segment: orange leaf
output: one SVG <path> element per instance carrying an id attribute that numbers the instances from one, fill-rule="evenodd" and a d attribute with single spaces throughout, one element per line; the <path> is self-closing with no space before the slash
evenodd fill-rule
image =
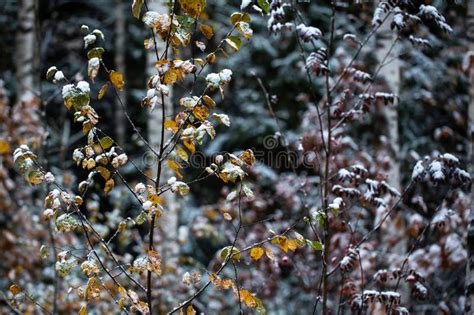
<path id="1" fill-rule="evenodd" d="M 249 149 L 245 151 L 238 157 L 243 161 L 248 165 L 251 166 L 255 163 L 255 159 L 256 160 L 252 150 Z"/>
<path id="2" fill-rule="evenodd" d="M 21 292 L 21 291 L 20 287 L 15 284 L 13 284 L 9 287 L 9 291 L 15 296 Z"/>
<path id="3" fill-rule="evenodd" d="M 10 145 L 9 144 L 6 140 L 2 139 L 0 139 L 0 154 L 6 154 L 10 153 L 11 149 Z"/>
<path id="4" fill-rule="evenodd" d="M 123 89 L 123 88 L 125 84 L 123 74 L 119 72 L 112 70 L 111 72 L 110 70 L 109 77 L 111 82 L 116 88 L 120 90 Z"/>

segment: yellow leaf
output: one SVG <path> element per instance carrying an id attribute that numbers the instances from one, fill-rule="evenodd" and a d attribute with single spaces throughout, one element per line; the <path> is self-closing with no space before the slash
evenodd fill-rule
<path id="1" fill-rule="evenodd" d="M 168 85 L 171 84 L 175 83 L 180 77 L 181 75 L 181 71 L 180 69 L 172 68 L 164 74 L 163 83 Z"/>
<path id="2" fill-rule="evenodd" d="M 86 165 L 85 165 L 88 170 L 89 170 L 96 166 L 96 163 L 94 159 L 92 158 L 91 158 L 86 161 Z"/>
<path id="3" fill-rule="evenodd" d="M 96 168 L 99 173 L 104 179 L 104 180 L 108 180 L 110 177 L 110 171 L 104 167 L 100 166 Z"/>
<path id="4" fill-rule="evenodd" d="M 44 175 L 41 171 L 35 170 L 33 170 L 26 174 L 26 180 L 29 184 L 34 185 L 38 185 L 42 183 L 44 179 Z"/>
<path id="5" fill-rule="evenodd" d="M 222 288 L 225 289 L 233 288 L 235 286 L 234 282 L 230 279 L 226 279 L 222 281 Z"/>
<path id="6" fill-rule="evenodd" d="M 297 242 L 294 240 L 290 240 L 286 243 L 288 243 L 288 247 L 290 250 L 295 251 L 297 247 Z"/>
<path id="7" fill-rule="evenodd" d="M 15 296 L 21 292 L 21 291 L 20 287 L 15 284 L 13 284 L 9 287 L 9 291 Z"/>
<path id="8" fill-rule="evenodd" d="M 92 125 L 90 121 L 86 121 L 83 123 L 83 127 L 82 129 L 84 134 L 86 134 L 91 130 L 92 126 Z"/>
<path id="9" fill-rule="evenodd" d="M 250 15 L 246 13 L 235 12 L 230 16 L 230 20 L 232 24 L 233 25 L 234 25 L 238 22 L 250 22 Z"/>
<path id="10" fill-rule="evenodd" d="M 104 192 L 106 196 L 114 187 L 115 185 L 115 183 L 113 179 L 109 179 L 106 183 L 104 188 Z"/>
<path id="11" fill-rule="evenodd" d="M 175 120 L 165 120 L 164 125 L 165 129 L 172 131 L 174 133 L 176 133 L 178 131 L 179 127 Z"/>
<path id="12" fill-rule="evenodd" d="M 98 96 L 98 100 L 101 100 L 104 96 L 106 92 L 109 85 L 109 82 L 106 82 L 101 88 L 99 91 Z"/>
<path id="13" fill-rule="evenodd" d="M 211 53 L 207 55 L 206 60 L 211 64 L 213 64 L 216 60 L 216 55 L 213 53 Z"/>
<path id="14" fill-rule="evenodd" d="M 192 140 L 189 139 L 185 139 L 184 138 L 183 143 L 186 147 L 191 153 L 192 154 L 196 153 L 195 152 L 195 146 Z"/>
<path id="15" fill-rule="evenodd" d="M 203 105 L 197 105 L 199 106 L 195 106 L 193 110 L 193 115 L 200 121 L 205 121 L 209 115 L 209 112 L 207 107 Z"/>
<path id="16" fill-rule="evenodd" d="M 134 0 L 132 4 L 132 14 L 135 18 L 139 19 L 140 17 L 141 8 L 143 3 L 143 0 Z"/>
<path id="17" fill-rule="evenodd" d="M 200 58 L 195 58 L 194 60 L 196 64 L 200 65 L 201 66 L 205 65 L 204 64 L 204 60 Z"/>
<path id="18" fill-rule="evenodd" d="M 256 160 L 252 150 L 249 149 L 245 151 L 238 157 L 243 161 L 248 165 L 251 166 L 255 163 L 255 159 Z"/>
<path id="19" fill-rule="evenodd" d="M 174 171 L 175 175 L 182 180 L 183 176 L 179 171 L 179 170 L 181 166 L 179 163 L 173 160 L 168 160 L 167 163 L 169 168 Z"/>
<path id="20" fill-rule="evenodd" d="M 256 301 L 254 296 L 248 291 L 244 289 L 243 289 L 241 290 L 240 291 L 240 295 L 241 299 L 245 304 L 247 307 L 251 308 L 255 308 L 256 306 Z"/>
<path id="21" fill-rule="evenodd" d="M 186 309 L 186 315 L 195 315 L 196 313 L 196 312 L 192 306 L 193 305 L 189 305 Z"/>
<path id="22" fill-rule="evenodd" d="M 109 77 L 111 82 L 116 88 L 120 90 L 123 89 L 123 88 L 125 84 L 123 76 L 123 74 L 119 72 L 112 70 L 111 72 L 110 70 Z"/>
<path id="23" fill-rule="evenodd" d="M 187 162 L 188 162 L 188 156 L 187 152 L 181 147 L 179 145 L 176 149 L 176 152 L 179 157 L 183 160 Z"/>
<path id="24" fill-rule="evenodd" d="M 162 197 L 161 199 L 158 195 L 154 194 L 153 195 L 149 195 L 147 198 L 148 201 L 151 201 L 154 206 L 159 205 L 157 204 L 162 204 Z"/>
<path id="25" fill-rule="evenodd" d="M 120 310 L 123 310 L 125 306 L 126 298 L 123 298 L 123 297 L 118 300 L 118 305 Z"/>
<path id="26" fill-rule="evenodd" d="M 87 315 L 87 305 L 82 305 L 78 314 L 79 315 Z"/>
<path id="27" fill-rule="evenodd" d="M 229 56 L 225 50 L 221 48 L 219 50 L 225 58 L 228 58 Z"/>
<path id="28" fill-rule="evenodd" d="M 136 311 L 137 312 L 141 314 L 150 314 L 148 306 L 146 302 L 142 301 L 137 301 L 139 302 L 134 303 L 131 309 Z"/>
<path id="29" fill-rule="evenodd" d="M 270 248 L 266 248 L 265 251 L 266 256 L 270 259 L 270 260 L 275 261 L 276 259 L 274 254 Z"/>
<path id="30" fill-rule="evenodd" d="M 210 107 L 215 107 L 216 105 L 215 101 L 210 97 L 208 95 L 204 95 L 202 98 L 205 104 Z"/>
<path id="31" fill-rule="evenodd" d="M 172 160 L 168 160 L 167 163 L 168 163 L 168 167 L 173 170 L 175 171 L 179 169 L 180 169 L 181 165 L 177 162 Z"/>
<path id="32" fill-rule="evenodd" d="M 81 206 L 83 204 L 83 200 L 81 196 L 75 196 L 74 199 L 75 204 L 79 206 Z"/>
<path id="33" fill-rule="evenodd" d="M 184 13 L 191 16 L 196 17 L 200 16 L 201 14 L 204 10 L 206 4 L 206 0 L 178 0 L 179 3 Z"/>
<path id="34" fill-rule="evenodd" d="M 271 240 L 272 244 L 278 245 L 285 253 L 287 252 L 289 248 L 288 241 L 286 236 L 278 236 L 274 238 L 273 237 L 272 242 Z"/>
<path id="35" fill-rule="evenodd" d="M 6 140 L 2 139 L 0 139 L 0 154 L 6 154 L 10 153 L 11 149 L 10 145 L 9 144 Z"/>
<path id="36" fill-rule="evenodd" d="M 94 277 L 90 277 L 88 281 L 85 294 L 86 300 L 93 299 L 95 299 L 99 297 L 101 292 L 100 285 L 99 281 Z"/>
<path id="37" fill-rule="evenodd" d="M 243 38 L 250 39 L 253 35 L 253 30 L 251 29 L 249 24 L 245 22 L 239 22 L 237 26 L 237 30 L 245 37 Z"/>
<path id="38" fill-rule="evenodd" d="M 203 34 L 207 39 L 211 39 L 213 37 L 214 33 L 214 31 L 212 27 L 208 25 L 204 24 L 201 24 L 200 27 L 200 29 Z"/>
<path id="39" fill-rule="evenodd" d="M 219 276 L 213 273 L 212 272 L 209 276 L 210 281 L 216 288 L 220 288 L 222 284 L 222 281 Z"/>
<path id="40" fill-rule="evenodd" d="M 122 298 L 123 297 L 127 297 L 127 292 L 125 288 L 121 286 L 118 286 L 118 291 Z"/>
<path id="41" fill-rule="evenodd" d="M 260 247 L 253 247 L 250 252 L 250 256 L 253 260 L 257 261 L 261 258 L 264 253 L 264 250 Z"/>

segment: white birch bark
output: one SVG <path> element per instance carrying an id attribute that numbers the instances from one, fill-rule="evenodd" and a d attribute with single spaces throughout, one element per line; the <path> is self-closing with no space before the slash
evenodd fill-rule
<path id="1" fill-rule="evenodd" d="M 156 244 L 158 249 L 163 256 L 164 263 L 169 264 L 173 264 L 177 258 L 179 250 L 178 235 L 179 203 L 176 196 L 170 192 L 166 192 L 163 196 L 165 210 L 163 216 L 157 218 L 159 225 L 159 237 Z M 160 105 L 159 103 L 149 115 L 148 120 L 148 135 L 150 143 L 158 152 L 159 150 L 161 134 L 162 116 Z M 148 77 L 157 73 L 154 66 L 157 60 L 157 57 L 154 49 L 150 49 L 147 54 L 147 65 Z M 170 11 L 164 0 L 155 0 L 148 3 L 149 10 L 158 12 L 162 14 Z M 172 98 L 173 92 L 171 88 L 169 95 L 165 97 L 165 109 L 167 118 L 174 117 Z M 161 183 L 165 182 L 174 175 L 164 162 L 161 178 Z M 166 47 L 166 43 L 157 36 L 157 47 L 160 57 Z M 165 144 L 169 137 L 170 133 L 166 130 L 165 135 Z M 156 165 L 153 165 L 154 178 L 156 178 Z"/>
<path id="2" fill-rule="evenodd" d="M 115 66 L 118 72 L 122 73 L 126 79 L 126 38 L 127 34 L 126 29 L 126 21 L 125 12 L 128 12 L 128 4 L 123 0 L 116 0 L 115 11 L 115 38 L 114 47 L 115 45 L 114 60 Z M 118 99 L 116 98 L 115 103 L 114 120 L 116 133 L 116 139 L 119 145 L 123 147 L 125 142 L 125 122 L 121 105 Z M 127 96 L 126 89 L 117 91 L 125 108 L 127 107 Z"/>
<path id="3" fill-rule="evenodd" d="M 388 173 L 388 183 L 392 186 L 400 190 L 400 168 L 399 155 L 400 149 L 399 140 L 398 111 L 396 106 L 391 105 L 382 107 L 382 113 L 385 121 L 387 142 L 389 151 L 387 153 L 390 163 L 390 167 Z M 387 92 L 393 93 L 398 95 L 400 88 L 400 62 L 398 58 L 396 49 L 393 49 L 386 60 L 391 62 L 385 64 L 381 69 L 379 75 L 385 80 Z M 376 53 L 378 61 L 382 62 L 384 58 L 389 51 L 397 35 L 395 31 L 390 29 L 391 16 L 387 21 L 381 26 L 377 34 L 379 46 Z"/>
<path id="4" fill-rule="evenodd" d="M 35 29 L 36 25 L 35 14 L 35 0 L 20 0 L 18 4 L 18 28 L 16 36 L 15 61 L 15 70 L 17 99 L 23 101 L 31 100 L 34 96 L 38 94 L 37 87 L 37 81 L 34 76 L 35 61 L 36 59 L 35 53 L 37 50 L 35 36 Z"/>
<path id="5" fill-rule="evenodd" d="M 397 35 L 396 31 L 390 29 L 390 24 L 393 16 L 389 16 L 385 22 L 379 29 L 376 35 L 378 46 L 376 52 L 376 56 L 379 63 L 384 63 L 379 73 L 380 78 L 384 80 L 385 85 L 382 92 L 387 92 L 399 95 L 400 89 L 400 62 L 398 58 L 398 52 L 393 45 Z M 386 139 L 386 148 L 381 150 L 381 153 L 385 155 L 382 159 L 387 160 L 389 165 L 387 183 L 401 192 L 399 151 L 400 153 L 399 135 L 399 124 L 397 104 L 392 105 L 384 105 L 381 109 L 381 113 L 384 119 L 384 135 Z M 391 220 L 387 222 L 386 231 L 382 235 L 382 243 L 387 245 L 385 249 L 388 252 L 404 255 L 407 249 L 407 243 L 403 235 L 405 229 L 404 224 L 403 216 L 396 211 L 394 216 Z M 401 287 L 400 291 L 406 297 L 407 288 Z"/>

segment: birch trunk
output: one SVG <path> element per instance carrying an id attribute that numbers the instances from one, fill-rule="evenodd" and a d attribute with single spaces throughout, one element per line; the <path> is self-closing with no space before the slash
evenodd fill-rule
<path id="1" fill-rule="evenodd" d="M 164 201 L 164 212 L 162 216 L 157 219 L 159 228 L 155 230 L 156 247 L 162 256 L 164 265 L 176 265 L 179 252 L 178 236 L 179 206 L 177 198 L 171 192 L 167 192 L 162 196 Z M 149 114 L 148 121 L 148 136 L 150 144 L 158 151 L 160 145 L 161 135 L 162 116 L 160 104 L 157 104 L 153 111 Z M 158 60 L 154 49 L 150 49 L 147 54 L 147 75 L 150 76 L 156 74 L 155 62 Z M 164 0 L 155 0 L 148 3 L 149 10 L 158 12 L 162 14 L 170 11 Z M 173 106 L 173 91 L 170 87 L 170 93 L 165 98 L 165 110 L 167 118 L 174 117 Z M 168 179 L 174 175 L 164 162 L 161 178 L 161 184 L 166 183 Z M 166 42 L 157 37 L 157 47 L 160 57 L 166 47 Z M 155 164 L 153 167 L 153 177 L 156 178 L 157 174 L 157 169 Z M 169 133 L 165 131 L 165 144 L 169 139 Z"/>
<path id="2" fill-rule="evenodd" d="M 126 23 L 125 10 L 129 10 L 127 4 L 122 0 L 116 0 L 115 15 L 116 20 L 115 23 L 115 56 L 114 61 L 116 69 L 126 77 L 126 45 L 125 47 L 126 39 Z M 114 119 L 116 131 L 116 138 L 119 145 L 123 148 L 125 141 L 125 130 L 126 132 L 125 122 L 120 102 L 116 98 L 115 103 Z M 118 91 L 119 96 L 125 108 L 127 107 L 127 96 L 126 89 Z"/>
<path id="3" fill-rule="evenodd" d="M 401 185 L 400 180 L 400 169 L 399 154 L 400 150 L 399 139 L 398 114 L 397 108 L 394 106 L 384 106 L 382 109 L 382 114 L 384 118 L 386 128 L 385 135 L 387 138 L 387 145 L 389 152 L 387 152 L 387 157 L 389 161 L 388 179 L 388 183 L 399 190 Z M 384 79 L 387 91 L 398 95 L 400 88 L 400 63 L 396 53 L 393 49 L 386 60 L 391 62 L 385 64 L 381 69 L 379 74 Z M 379 39 L 378 41 L 377 56 L 378 61 L 382 62 L 396 38 L 396 32 L 390 29 L 391 16 L 389 18 L 380 28 L 377 35 Z"/>
<path id="4" fill-rule="evenodd" d="M 467 245 L 469 258 L 466 269 L 466 295 L 465 314 L 474 314 L 474 234 L 474 209 L 473 205 L 474 197 L 474 185 L 471 183 L 471 201 L 467 239 Z M 471 57 L 469 70 L 469 82 L 470 86 L 469 91 L 468 118 L 468 160 L 470 163 L 470 170 L 471 178 L 474 178 L 474 145 L 473 141 L 474 129 L 474 68 L 472 65 L 472 57 Z M 467 7 L 467 36 L 470 42 L 469 46 L 470 54 L 474 53 L 474 0 L 468 0 Z"/>
<path id="5" fill-rule="evenodd" d="M 15 68 L 17 100 L 25 101 L 31 100 L 34 96 L 38 94 L 37 87 L 38 80 L 34 77 L 35 63 L 37 60 L 35 53 L 37 49 L 35 37 L 35 28 L 36 24 L 35 13 L 36 0 L 20 0 L 18 10 L 18 30 L 16 35 L 15 62 Z"/>
<path id="6" fill-rule="evenodd" d="M 383 92 L 387 92 L 399 95 L 400 89 L 400 63 L 397 50 L 393 45 L 396 40 L 397 35 L 396 31 L 390 29 L 390 24 L 392 20 L 392 16 L 390 16 L 380 28 L 377 33 L 377 45 L 376 55 L 379 63 L 384 63 L 379 73 L 384 82 L 384 87 Z M 384 124 L 384 130 L 383 134 L 386 139 L 386 145 L 381 151 L 383 163 L 388 162 L 387 179 L 387 183 L 401 192 L 400 167 L 399 154 L 400 150 L 399 137 L 399 124 L 397 104 L 393 105 L 382 105 L 381 112 Z M 396 211 L 396 215 L 389 221 L 386 227 L 386 232 L 382 235 L 383 242 L 386 246 L 385 250 L 392 253 L 404 255 L 407 249 L 407 243 L 403 235 L 405 229 L 403 216 Z M 401 293 L 405 296 L 407 292 L 407 288 L 401 287 Z"/>

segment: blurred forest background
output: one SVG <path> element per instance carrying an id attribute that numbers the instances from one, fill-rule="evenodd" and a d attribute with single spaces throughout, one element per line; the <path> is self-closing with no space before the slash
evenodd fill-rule
<path id="1" fill-rule="evenodd" d="M 81 25 L 100 30 L 105 34 L 103 59 L 106 64 L 124 74 L 126 88 L 120 92 L 125 107 L 138 130 L 155 146 L 160 119 L 140 104 L 146 93 L 151 51 L 142 48 L 150 30 L 131 14 L 131 1 L 5 0 L 0 3 L 0 182 L 0 314 L 10 314 L 17 308 L 23 312 L 40 313 L 53 309 L 53 296 L 57 297 L 55 308 L 61 314 L 77 313 L 82 306 L 75 293 L 85 281 L 79 269 L 58 281 L 54 262 L 59 252 L 66 251 L 73 256 L 83 256 L 85 242 L 80 233 L 54 235 L 54 223 L 44 220 L 43 201 L 48 192 L 43 186 L 27 186 L 13 167 L 12 150 L 25 143 L 44 161 L 62 185 L 73 192 L 88 173 L 71 159 L 74 149 L 86 143 L 80 124 L 73 123 L 73 114 L 64 107 L 60 89 L 46 79 L 46 72 L 53 64 L 75 82 L 87 79 L 87 63 Z M 197 151 L 209 161 L 219 152 L 240 152 L 248 148 L 265 153 L 248 172 L 254 197 L 243 202 L 244 214 L 241 248 L 268 236 L 268 230 L 282 231 L 308 207 L 313 207 L 318 199 L 318 189 L 309 189 L 304 195 L 300 193 L 300 178 L 313 188 L 319 181 L 316 171 L 298 166 L 296 171 L 275 161 L 278 152 L 307 150 L 316 131 L 313 125 L 316 104 L 325 94 L 324 82 L 315 79 L 311 94 L 298 41 L 292 31 L 275 34 L 268 29 L 268 15 L 252 12 L 253 39 L 244 41 L 239 52 L 218 60 L 207 71 L 217 72 L 224 68 L 232 69 L 232 80 L 217 107 L 231 117 L 231 127 L 218 126 L 215 140 Z M 385 105 L 370 108 L 370 114 L 355 120 L 342 142 L 353 150 L 341 163 L 350 166 L 360 161 L 373 173 L 389 175 L 387 180 L 400 190 L 410 181 L 413 165 L 425 156 L 436 157 L 446 152 L 456 155 L 465 167 L 469 165 L 470 136 L 468 129 L 470 50 L 474 40 L 468 33 L 468 1 L 413 0 L 413 12 L 423 3 L 436 6 L 453 30 L 448 34 L 428 23 L 417 31 L 430 41 L 430 46 L 414 47 L 408 36 L 398 42 L 390 61 L 391 72 L 375 83 L 379 88 L 389 86 L 400 98 L 389 114 Z M 224 184 L 215 176 L 190 185 L 190 194 L 184 198 L 169 197 L 175 208 L 175 217 L 159 229 L 158 243 L 169 272 L 164 272 L 156 291 L 163 311 L 176 306 L 194 290 L 180 279 L 187 272 L 216 269 L 219 250 L 228 244 L 234 232 L 220 210 L 233 186 Z M 429 232 L 429 237 L 418 245 L 410 261 L 424 275 L 429 293 L 421 301 L 408 298 L 402 300 L 413 314 L 460 314 L 464 313 L 466 266 L 468 255 L 467 230 L 470 204 L 469 190 L 458 190 L 441 204 L 456 214 L 440 219 L 444 227 Z M 319 253 L 309 250 L 277 252 L 274 260 L 241 263 L 238 277 L 240 284 L 257 294 L 270 314 L 310 314 L 313 310 L 320 264 Z M 150 153 L 125 116 L 115 94 L 109 90 L 101 100 L 94 99 L 94 107 L 101 118 L 101 130 L 112 137 L 139 169 L 152 177 Z M 95 183 L 84 199 L 84 208 L 97 231 L 110 238 L 118 225 L 129 217 L 134 219 L 141 213 L 127 188 L 119 184 L 106 196 Z M 376 1 L 337 1 L 334 51 L 329 65 L 334 69 L 350 60 L 356 50 L 343 39 L 346 32 L 364 38 L 370 32 Z M 390 237 L 407 239 L 409 245 L 433 216 L 448 188 L 422 184 L 407 194 L 399 208 L 408 213 L 399 223 L 401 231 Z M 389 255 L 391 241 L 380 248 L 386 233 L 382 229 L 360 254 L 366 273 L 365 287 L 382 288 L 373 278 L 377 270 L 391 268 L 401 260 Z M 229 16 L 240 8 L 241 1 L 207 0 L 206 11 L 216 35 L 206 44 L 213 48 L 228 31 Z M 120 233 L 110 244 L 126 266 L 142 254 L 142 242 L 147 232 L 143 225 Z M 194 308 L 207 314 L 239 313 L 238 303 L 228 292 L 212 288 L 194 301 Z M 328 34 L 331 21 L 330 1 L 301 1 L 297 3 L 306 23 Z M 373 73 L 379 59 L 379 52 L 387 35 L 380 33 L 369 41 L 355 65 L 362 70 Z M 353 275 L 352 284 L 330 286 L 336 304 L 340 291 L 347 313 L 351 308 L 351 286 L 365 280 Z M 343 257 L 350 240 L 342 228 L 332 234 L 332 257 Z M 377 212 L 361 208 L 352 211 L 360 224 L 352 227 L 367 233 Z M 113 303 L 91 303 L 90 314 L 118 313 Z M 135 166 L 129 163 L 122 168 L 122 173 L 133 188 L 139 180 Z M 188 91 L 178 83 L 173 89 L 170 111 L 178 112 L 180 96 Z M 205 166 L 183 168 L 183 176 L 190 181 L 204 171 Z M 90 88 L 95 96 L 107 79 L 99 76 Z M 150 1 L 150 10 L 169 10 L 165 3 Z M 24 296 L 13 302 L 12 283 L 20 288 Z M 456 251 L 446 249 L 448 238 L 456 238 Z M 301 223 L 300 233 L 304 235 L 305 224 Z M 269 149 L 268 139 L 276 140 Z"/>

